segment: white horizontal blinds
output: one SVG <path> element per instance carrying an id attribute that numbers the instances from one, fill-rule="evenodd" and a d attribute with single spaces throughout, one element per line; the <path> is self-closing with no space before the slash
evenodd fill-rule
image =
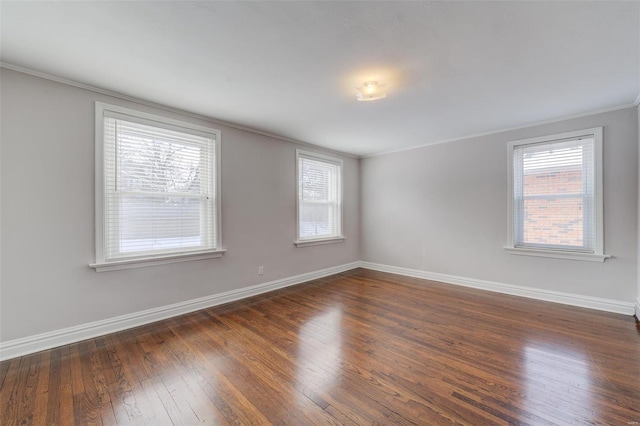
<path id="1" fill-rule="evenodd" d="M 514 147 L 514 243 L 516 247 L 532 247 L 590 252 L 596 252 L 596 225 L 595 186 L 595 144 L 593 136 L 586 136 L 581 138 L 518 146 Z"/>
<path id="2" fill-rule="evenodd" d="M 121 258 L 197 251 L 215 248 L 216 233 L 215 154 L 215 135 L 193 134 L 178 130 L 171 126 L 132 117 L 130 120 L 121 119 L 119 114 L 106 112 L 104 120 L 105 232 L 105 256 L 107 260 Z"/>
<path id="3" fill-rule="evenodd" d="M 299 153 L 298 160 L 298 222 L 299 240 L 337 237 L 341 235 L 341 196 L 340 192 L 341 184 L 341 163 L 314 157 Z"/>

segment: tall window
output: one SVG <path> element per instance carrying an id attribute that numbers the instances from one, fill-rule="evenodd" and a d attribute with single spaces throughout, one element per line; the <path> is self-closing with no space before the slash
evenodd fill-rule
<path id="1" fill-rule="evenodd" d="M 324 156 L 304 151 L 297 150 L 297 242 L 298 246 L 321 242 L 331 242 L 344 240 L 342 232 L 342 160 Z"/>
<path id="2" fill-rule="evenodd" d="M 96 261 L 97 270 L 108 265 L 128 265 L 140 261 L 193 256 L 219 253 L 220 241 L 219 225 L 218 170 L 217 164 L 219 137 L 218 131 L 118 107 L 96 103 L 97 150 L 96 203 L 97 216 Z"/>
<path id="3" fill-rule="evenodd" d="M 510 205 L 511 233 L 510 248 L 564 256 L 589 259 L 589 255 L 597 256 L 595 260 L 603 260 L 602 197 L 602 127 L 546 137 L 514 142 L 509 145 L 511 166 L 510 177 L 511 201 Z"/>

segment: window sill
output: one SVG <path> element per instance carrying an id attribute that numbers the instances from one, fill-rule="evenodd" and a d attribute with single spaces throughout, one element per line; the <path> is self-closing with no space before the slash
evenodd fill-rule
<path id="1" fill-rule="evenodd" d="M 504 249 L 511 254 L 517 255 L 541 257 L 562 259 L 595 262 L 602 262 L 612 257 L 609 255 L 603 255 L 588 253 L 572 252 L 568 251 L 533 249 L 527 248 L 505 247 Z"/>
<path id="2" fill-rule="evenodd" d="M 215 258 L 220 258 L 226 251 L 224 248 L 219 250 L 205 251 L 190 253 L 174 254 L 140 258 L 118 260 L 106 262 L 94 263 L 88 265 L 98 272 L 103 272 L 144 267 L 166 264 L 181 262 Z"/>
<path id="3" fill-rule="evenodd" d="M 303 247 L 328 244 L 342 242 L 346 240 L 346 237 L 336 237 L 321 239 L 295 241 L 294 244 L 298 247 Z"/>

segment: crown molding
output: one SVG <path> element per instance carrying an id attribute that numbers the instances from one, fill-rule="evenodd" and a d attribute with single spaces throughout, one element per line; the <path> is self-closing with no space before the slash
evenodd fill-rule
<path id="1" fill-rule="evenodd" d="M 377 153 L 360 156 L 361 159 L 369 158 L 418 149 L 430 146 L 459 141 L 480 137 L 494 135 L 511 131 L 525 129 L 542 125 L 555 123 L 559 122 L 588 116 L 630 108 L 637 106 L 640 100 L 640 94 L 634 104 L 625 104 L 586 112 L 572 115 L 562 116 L 557 118 L 535 122 L 530 124 L 519 126 L 504 128 L 497 130 L 460 137 L 432 142 L 395 150 L 385 151 Z"/>
<path id="2" fill-rule="evenodd" d="M 186 116 L 216 124 L 292 143 L 324 150 L 335 154 L 357 159 L 364 159 L 423 148 L 430 146 L 487 136 L 559 122 L 638 106 L 640 105 L 640 92 L 632 104 L 626 104 L 560 117 L 519 126 L 503 128 L 487 132 L 468 135 L 456 138 L 446 139 L 394 150 L 383 151 L 376 153 L 364 155 L 358 155 L 325 147 L 260 130 L 196 113 L 187 111 L 120 93 L 49 74 L 2 61 L 0 61 L 0 67 L 67 85 L 98 93 L 131 102 Z"/>
<path id="3" fill-rule="evenodd" d="M 174 113 L 209 122 L 210 123 L 248 132 L 295 144 L 312 147 L 318 149 L 347 157 L 359 159 L 358 155 L 325 147 L 275 134 L 235 123 L 217 119 L 212 117 L 180 109 L 139 98 L 87 84 L 64 78 L 2 61 L 0 61 L 0 68 L 3 68 L 48 80 L 116 98 L 162 110 L 167 112 Z"/>

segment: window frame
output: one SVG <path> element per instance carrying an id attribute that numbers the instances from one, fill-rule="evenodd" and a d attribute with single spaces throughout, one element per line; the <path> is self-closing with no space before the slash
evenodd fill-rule
<path id="1" fill-rule="evenodd" d="M 603 127 L 592 128 L 527 139 L 512 141 L 508 143 L 507 167 L 508 171 L 508 243 L 504 248 L 511 254 L 584 261 L 603 262 L 612 256 L 604 254 L 604 205 L 603 182 Z M 514 216 L 515 202 L 515 191 L 514 160 L 515 148 L 520 146 L 559 142 L 569 139 L 575 139 L 582 137 L 592 137 L 594 141 L 594 194 L 593 201 L 595 205 L 595 215 L 594 219 L 595 233 L 595 246 L 593 252 L 567 249 L 538 247 L 521 247 L 515 245 L 515 238 L 517 233 L 524 230 L 516 229 L 516 221 Z"/>
<path id="2" fill-rule="evenodd" d="M 222 247 L 221 205 L 221 134 L 219 130 L 132 109 L 96 101 L 95 106 L 95 262 L 88 265 L 98 272 L 126 269 L 172 263 L 221 257 L 226 250 Z M 214 247 L 210 249 L 196 250 L 185 252 L 164 253 L 118 258 L 107 261 L 105 248 L 106 238 L 105 207 L 106 186 L 105 166 L 104 119 L 107 112 L 131 117 L 132 122 L 145 124 L 158 123 L 158 128 L 176 128 L 180 130 L 209 134 L 214 140 L 213 148 L 215 157 L 213 179 L 214 177 L 215 205 L 213 210 L 215 213 L 215 236 Z"/>
<path id="3" fill-rule="evenodd" d="M 343 179 L 344 163 L 342 159 L 300 149 L 296 149 L 295 162 L 295 168 L 296 172 L 295 176 L 296 200 L 296 237 L 294 244 L 298 247 L 303 247 L 327 244 L 336 243 L 345 241 L 343 222 L 344 214 L 343 191 Z M 338 189 L 339 214 L 338 215 L 339 227 L 337 236 L 314 238 L 300 238 L 300 185 L 300 170 L 299 165 L 301 156 L 305 157 L 309 157 L 318 161 L 332 164 L 339 166 Z"/>

